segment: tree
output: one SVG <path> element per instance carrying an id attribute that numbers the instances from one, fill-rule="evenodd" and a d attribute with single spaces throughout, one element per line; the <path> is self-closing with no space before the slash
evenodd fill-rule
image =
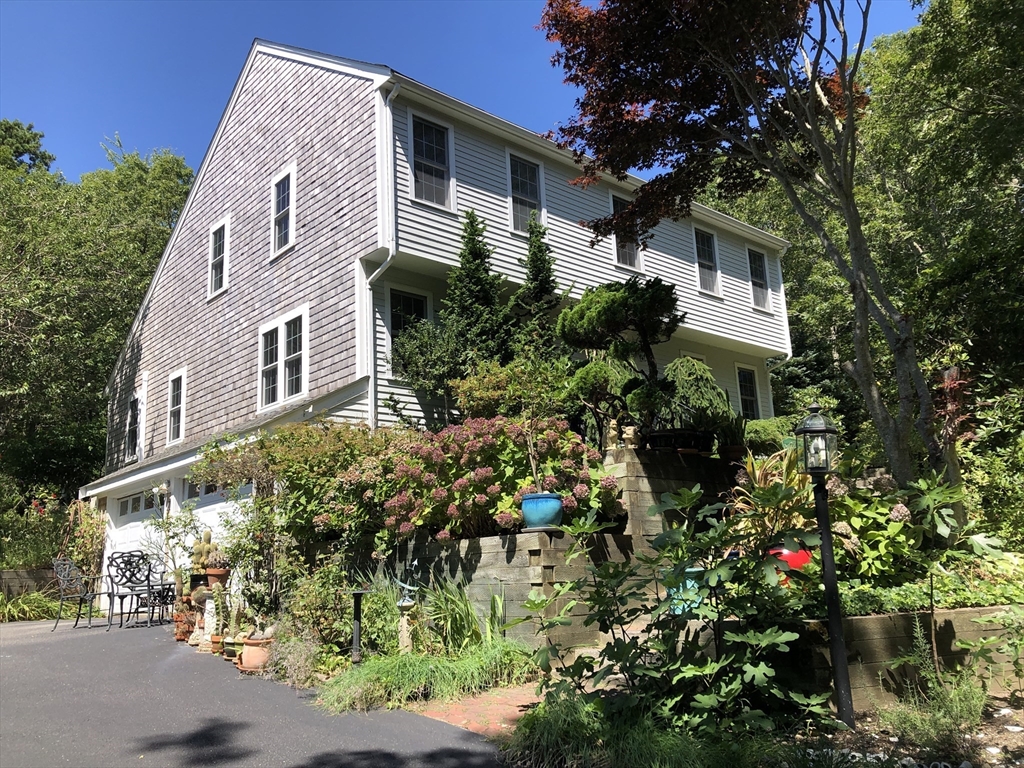
<path id="1" fill-rule="evenodd" d="M 56 157 L 42 149 L 41 141 L 44 137 L 43 133 L 35 131 L 32 123 L 25 125 L 16 120 L 1 119 L 0 124 L 0 168 L 30 170 L 37 168 L 47 170 Z"/>
<path id="2" fill-rule="evenodd" d="M 889 295 L 868 240 L 856 185 L 859 149 L 856 126 L 868 99 L 859 83 L 870 1 L 860 5 L 856 20 L 844 18 L 845 3 L 828 0 L 791 0 L 779 3 L 679 0 L 651 3 L 640 0 L 607 0 L 595 9 L 578 0 L 549 0 L 541 22 L 550 40 L 560 44 L 554 62 L 564 68 L 567 82 L 581 89 L 576 115 L 562 130 L 562 140 L 574 150 L 588 180 L 604 169 L 622 179 L 630 169 L 666 168 L 638 191 L 635 200 L 623 211 L 592 223 L 598 237 L 614 232 L 643 239 L 660 219 L 688 216 L 693 197 L 714 182 L 725 196 L 739 196 L 774 180 L 846 283 L 853 309 L 850 356 L 841 367 L 857 383 L 897 481 L 908 484 L 916 474 L 913 456 L 916 438 L 937 467 L 943 463 L 942 449 L 936 438 L 932 393 L 918 360 L 912 316 Z M 877 371 L 871 335 L 879 333 L 892 359 L 891 372 Z M 889 377 L 895 384 L 896 398 L 887 403 L 878 380 Z M 827 225 L 830 215 L 842 224 L 836 232 Z M 851 35 L 850 24 L 859 25 L 859 34 Z"/>
<path id="3" fill-rule="evenodd" d="M 42 485 L 69 498 L 102 469 L 105 443 L 105 384 L 189 190 L 193 174 L 181 158 L 165 151 L 145 156 L 124 152 L 116 139 L 107 156 L 113 167 L 84 175 L 80 184 L 67 183 L 61 176 L 47 173 L 41 148 L 34 163 L 0 168 L 0 198 L 5 201 L 0 227 L 0 474 L 15 478 L 23 494 Z"/>
<path id="4" fill-rule="evenodd" d="M 465 216 L 458 264 L 448 273 L 448 288 L 435 324 L 424 319 L 405 329 L 392 344 L 392 356 L 396 370 L 408 385 L 433 397 L 444 398 L 444 420 L 450 419 L 449 405 L 453 400 L 450 382 L 467 376 L 476 364 L 494 360 L 506 363 L 512 355 L 510 315 L 502 296 L 503 278 L 490 269 L 490 257 L 493 250 L 485 241 L 486 224 L 470 209 Z"/>
<path id="5" fill-rule="evenodd" d="M 509 302 L 509 312 L 515 320 L 517 343 L 519 349 L 528 346 L 541 357 L 548 358 L 559 355 L 553 313 L 560 303 L 557 282 L 554 275 L 554 260 L 551 247 L 545 240 L 547 229 L 532 215 L 528 225 L 528 253 L 525 261 L 526 275 L 524 283 Z"/>

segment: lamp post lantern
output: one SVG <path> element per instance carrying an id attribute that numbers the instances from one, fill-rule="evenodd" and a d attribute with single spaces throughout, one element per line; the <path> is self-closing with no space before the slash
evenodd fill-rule
<path id="1" fill-rule="evenodd" d="M 821 412 L 820 406 L 815 403 L 809 407 L 809 413 L 794 431 L 797 441 L 798 471 L 813 478 L 816 515 L 821 538 L 820 546 L 829 632 L 831 663 L 839 719 L 851 728 L 855 727 L 846 645 L 844 636 L 831 529 L 828 507 L 827 476 L 832 473 L 838 450 L 838 432 L 833 422 Z"/>

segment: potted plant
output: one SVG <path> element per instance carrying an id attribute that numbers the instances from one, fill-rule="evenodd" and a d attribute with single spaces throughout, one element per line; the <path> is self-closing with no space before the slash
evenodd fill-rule
<path id="1" fill-rule="evenodd" d="M 218 582 L 211 587 L 211 591 L 214 602 L 216 620 L 212 631 L 210 640 L 213 654 L 219 654 L 223 652 L 224 628 L 227 622 L 228 616 L 228 599 L 226 591 L 222 583 Z"/>
<path id="2" fill-rule="evenodd" d="M 271 625 L 264 630 L 254 632 L 249 636 L 243 636 L 243 647 L 238 667 L 244 671 L 259 671 L 266 667 L 269 660 L 270 650 L 276 628 L 276 625 Z"/>
<path id="3" fill-rule="evenodd" d="M 648 437 L 648 446 L 653 449 L 672 449 L 684 453 L 712 454 L 716 430 L 726 414 L 732 414 L 727 395 L 718 385 L 710 369 L 703 362 L 688 356 L 679 356 L 665 367 L 665 379 L 670 383 L 672 393 L 666 405 L 660 409 L 653 428 Z"/>
<path id="4" fill-rule="evenodd" d="M 204 625 L 203 613 L 205 609 L 206 602 L 210 595 L 210 590 L 204 586 L 199 586 L 191 593 L 191 601 L 194 607 L 194 613 L 195 621 L 193 630 L 187 641 L 189 646 L 197 646 L 203 641 Z"/>
<path id="5" fill-rule="evenodd" d="M 231 572 L 230 567 L 230 562 L 226 555 L 217 549 L 217 545 L 214 542 L 213 549 L 206 559 L 206 574 L 211 588 L 219 584 L 226 585 L 230 577 Z"/>
<path id="6" fill-rule="evenodd" d="M 536 492 L 522 494 L 521 509 L 526 529 L 534 529 L 558 526 L 561 522 L 563 505 L 561 494 L 543 491 L 543 483 L 540 471 L 540 455 L 537 432 L 541 422 L 536 418 L 529 418 L 524 421 L 527 451 Z"/>
<path id="7" fill-rule="evenodd" d="M 242 633 L 240 628 L 241 612 L 241 607 L 236 600 L 236 604 L 231 613 L 231 620 L 227 632 L 228 633 L 223 639 L 224 658 L 233 662 L 237 660 L 241 652 L 242 645 Z"/>
<path id="8" fill-rule="evenodd" d="M 718 441 L 718 453 L 721 458 L 731 463 L 740 461 L 746 453 L 745 439 L 746 421 L 743 415 L 730 412 L 722 418 L 716 430 L 716 434 Z"/>

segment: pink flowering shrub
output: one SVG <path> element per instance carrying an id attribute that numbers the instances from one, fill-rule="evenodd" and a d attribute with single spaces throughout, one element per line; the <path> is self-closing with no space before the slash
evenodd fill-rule
<path id="1" fill-rule="evenodd" d="M 436 433 L 425 432 L 407 446 L 408 454 L 395 462 L 394 479 L 395 493 L 384 502 L 386 532 L 397 538 L 418 528 L 433 533 L 439 540 L 486 535 L 516 528 L 521 522 L 520 502 L 524 493 L 536 492 L 527 451 L 527 434 L 521 420 L 500 417 L 471 419 Z M 562 494 L 565 511 L 578 514 L 594 508 L 609 514 L 620 514 L 615 478 L 604 473 L 601 453 L 587 447 L 562 419 L 541 420 L 535 428 L 542 490 Z"/>

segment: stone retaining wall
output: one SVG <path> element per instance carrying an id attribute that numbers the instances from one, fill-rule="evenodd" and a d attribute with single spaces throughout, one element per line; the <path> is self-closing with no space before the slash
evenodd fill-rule
<path id="1" fill-rule="evenodd" d="M 11 599 L 23 593 L 28 592 L 40 591 L 44 589 L 56 579 L 52 568 L 42 568 L 40 569 L 5 570 L 0 570 L 0 590 L 6 598 Z"/>

